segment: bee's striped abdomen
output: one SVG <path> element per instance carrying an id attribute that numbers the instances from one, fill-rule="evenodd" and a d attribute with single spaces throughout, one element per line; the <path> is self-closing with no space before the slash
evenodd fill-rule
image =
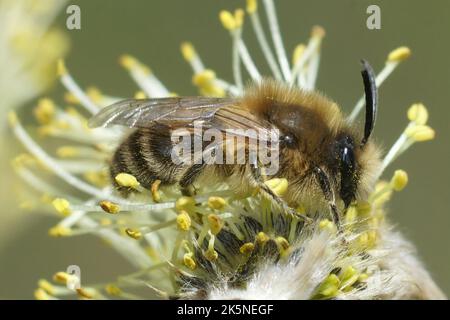
<path id="1" fill-rule="evenodd" d="M 138 129 L 127 137 L 117 149 L 114 154 L 110 168 L 111 177 L 117 188 L 125 194 L 130 193 L 128 189 L 117 185 L 115 178 L 118 173 L 128 173 L 134 176 L 144 188 L 150 189 L 152 184 L 156 180 L 161 180 L 161 184 L 172 184 L 178 181 L 177 173 L 180 171 L 180 166 L 175 165 L 171 158 L 172 143 L 170 137 L 170 129 L 166 126 L 154 124 L 156 125 L 147 129 Z"/>

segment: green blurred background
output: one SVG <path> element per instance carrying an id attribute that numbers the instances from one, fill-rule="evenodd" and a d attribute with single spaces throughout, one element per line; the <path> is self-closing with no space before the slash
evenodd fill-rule
<path id="1" fill-rule="evenodd" d="M 450 123 L 449 86 L 450 66 L 448 55 L 450 48 L 450 2 L 446 0 L 422 1 L 305 0 L 287 1 L 279 0 L 277 9 L 286 48 L 289 53 L 298 43 L 307 41 L 312 26 L 318 24 L 326 29 L 318 81 L 318 88 L 337 101 L 346 111 L 350 110 L 362 93 L 358 59 L 367 58 L 377 71 L 382 68 L 388 52 L 401 45 L 408 45 L 414 54 L 397 69 L 380 89 L 380 110 L 375 137 L 387 149 L 406 126 L 406 109 L 414 102 L 423 102 L 430 111 L 430 124 L 437 132 L 436 140 L 416 145 L 386 171 L 385 177 L 389 179 L 394 169 L 403 168 L 409 173 L 410 183 L 404 191 L 395 195 L 389 206 L 389 216 L 404 234 L 416 244 L 420 255 L 436 281 L 446 293 L 450 295 L 450 178 L 449 161 Z M 230 37 L 218 21 L 218 12 L 222 9 L 232 9 L 245 6 L 244 0 L 132 0 L 128 1 L 80 0 L 71 2 L 81 7 L 82 30 L 66 31 L 72 42 L 72 48 L 66 60 L 69 70 L 83 87 L 95 85 L 108 94 L 125 97 L 132 96 L 138 89 L 124 70 L 118 64 L 118 57 L 124 53 L 130 53 L 149 65 L 158 77 L 173 91 L 184 96 L 198 93 L 191 83 L 191 71 L 180 55 L 179 44 L 186 40 L 192 41 L 208 67 L 215 69 L 220 77 L 232 80 L 231 65 Z M 57 239 L 47 237 L 47 231 L 56 221 L 36 214 L 20 211 L 9 190 L 11 175 L 4 175 L 0 198 L 3 203 L 0 244 L 0 298 L 31 298 L 38 278 L 49 278 L 55 271 L 64 270 L 70 263 L 81 266 L 83 282 L 104 282 L 120 274 L 133 272 L 124 260 L 93 237 Z M 381 30 L 367 30 L 366 25 L 366 9 L 372 3 L 381 7 Z M 267 71 L 248 21 L 243 35 L 256 61 Z M 61 102 L 64 90 L 57 84 L 47 95 Z M 3 170 L 10 171 L 5 164 L 13 148 L 8 144 L 1 156 Z M 65 28 L 66 13 L 62 12 L 55 23 Z"/>

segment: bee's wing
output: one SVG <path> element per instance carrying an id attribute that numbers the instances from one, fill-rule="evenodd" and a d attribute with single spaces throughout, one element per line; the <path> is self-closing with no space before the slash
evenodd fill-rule
<path id="1" fill-rule="evenodd" d="M 213 118 L 209 122 L 212 128 L 215 128 L 225 132 L 229 138 L 236 136 L 244 136 L 256 141 L 274 141 L 278 140 L 278 131 L 267 121 L 262 119 L 251 112 L 247 108 L 237 105 L 229 105 L 219 109 Z"/>
<path id="2" fill-rule="evenodd" d="M 97 114 L 89 120 L 89 126 L 93 128 L 98 127 L 104 127 L 114 124 L 130 127 L 136 127 L 145 128 L 155 122 L 160 122 L 186 124 L 191 123 L 195 120 L 200 120 L 207 121 L 213 118 L 214 114 L 222 107 L 231 105 L 238 100 L 230 98 L 189 97 L 172 97 L 170 98 L 144 99 L 130 99 L 118 102 L 103 109 Z"/>
<path id="3" fill-rule="evenodd" d="M 261 119 L 244 107 L 240 105 L 239 99 L 231 98 L 189 97 L 172 97 L 168 98 L 144 99 L 130 99 L 118 102 L 103 109 L 89 120 L 89 125 L 91 128 L 100 127 L 104 127 L 115 124 L 129 127 L 146 128 L 155 122 L 164 123 L 179 128 L 185 127 L 191 129 L 194 121 L 201 121 L 203 127 L 215 128 L 233 135 L 245 135 L 249 137 L 257 139 L 257 136 L 251 136 L 257 134 L 259 139 L 267 140 L 270 136 L 272 127 L 268 122 Z"/>
<path id="4" fill-rule="evenodd" d="M 207 163 L 225 163 L 221 155 L 233 163 L 251 163 L 263 166 L 270 164 L 271 156 L 276 157 L 279 153 L 279 131 L 267 121 L 251 112 L 244 106 L 237 104 L 232 104 L 219 109 L 215 114 L 207 123 L 211 129 L 220 130 L 219 141 L 215 135 L 214 141 L 210 143 L 198 153 L 194 152 L 194 157 L 201 157 Z M 191 134 L 196 134 L 195 129 L 191 129 Z M 228 156 L 231 156 L 231 161 Z"/>

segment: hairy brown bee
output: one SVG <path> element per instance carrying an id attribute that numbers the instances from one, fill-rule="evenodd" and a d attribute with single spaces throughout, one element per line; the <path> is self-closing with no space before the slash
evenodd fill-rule
<path id="1" fill-rule="evenodd" d="M 91 128 L 113 124 L 137 128 L 118 147 L 111 162 L 110 171 L 113 178 L 121 172 L 133 174 L 143 187 L 150 188 L 156 180 L 160 180 L 162 185 L 178 184 L 185 192 L 195 184 L 210 183 L 214 177 L 228 181 L 236 191 L 257 188 L 265 195 L 291 214 L 296 212 L 290 208 L 302 205 L 310 212 L 318 211 L 322 205 L 330 207 L 335 222 L 339 223 L 338 207 L 341 202 L 345 210 L 353 200 L 366 197 L 379 164 L 379 153 L 369 138 L 373 130 L 377 111 L 377 91 L 373 70 L 366 61 L 362 61 L 363 67 L 362 73 L 366 100 L 365 128 L 362 132 L 346 121 L 337 105 L 317 92 L 309 92 L 270 80 L 265 80 L 248 88 L 242 97 L 230 98 L 184 97 L 122 101 L 105 108 L 90 120 Z M 204 128 L 213 128 L 227 133 L 232 129 L 255 129 L 262 133 L 277 128 L 279 148 L 279 170 L 274 174 L 268 175 L 258 161 L 250 161 L 248 155 L 248 141 L 234 146 L 235 150 L 244 149 L 246 156 L 244 163 L 209 164 L 204 161 L 192 164 L 174 163 L 173 158 L 174 141 L 171 134 L 176 130 L 183 129 L 192 137 L 196 134 L 193 130 L 195 121 L 200 122 Z M 271 177 L 286 178 L 289 184 L 288 192 L 281 199 L 263 182 Z M 235 136 L 229 135 L 220 144 L 224 144 Z"/>

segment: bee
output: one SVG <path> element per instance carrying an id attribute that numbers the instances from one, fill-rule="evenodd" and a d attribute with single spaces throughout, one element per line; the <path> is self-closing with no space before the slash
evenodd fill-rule
<path id="1" fill-rule="evenodd" d="M 347 122 L 336 103 L 316 91 L 307 91 L 267 79 L 248 87 L 243 96 L 223 98 L 199 97 L 178 97 L 147 99 L 131 99 L 119 102 L 103 109 L 89 121 L 90 127 L 102 127 L 110 125 L 121 125 L 136 129 L 117 147 L 110 164 L 112 181 L 118 173 L 129 173 L 136 177 L 142 186 L 150 189 L 153 183 L 158 180 L 164 185 L 178 184 L 184 194 L 192 194 L 194 184 L 204 185 L 212 183 L 213 178 L 228 181 L 232 189 L 237 191 L 256 189 L 288 213 L 297 215 L 296 207 L 301 205 L 309 212 L 317 212 L 324 207 L 329 209 L 335 223 L 339 225 L 339 206 L 345 211 L 353 201 L 365 198 L 373 185 L 380 160 L 378 148 L 370 139 L 376 119 L 378 100 L 374 72 L 368 62 L 362 60 L 362 74 L 365 96 L 365 124 L 363 130 Z M 193 137 L 194 121 L 200 122 L 206 128 L 213 128 L 224 132 L 230 129 L 255 129 L 261 132 L 276 129 L 279 134 L 278 144 L 279 170 L 273 175 L 265 175 L 264 166 L 247 158 L 242 164 L 211 164 L 204 161 L 195 163 L 174 163 L 172 153 L 175 145 L 171 135 L 175 130 L 184 129 Z M 275 177 L 287 179 L 289 188 L 282 198 L 264 184 L 266 180 Z M 244 149 L 248 156 L 248 141 L 234 146 L 235 150 Z M 127 192 L 123 187 L 117 186 L 121 192 Z"/>

